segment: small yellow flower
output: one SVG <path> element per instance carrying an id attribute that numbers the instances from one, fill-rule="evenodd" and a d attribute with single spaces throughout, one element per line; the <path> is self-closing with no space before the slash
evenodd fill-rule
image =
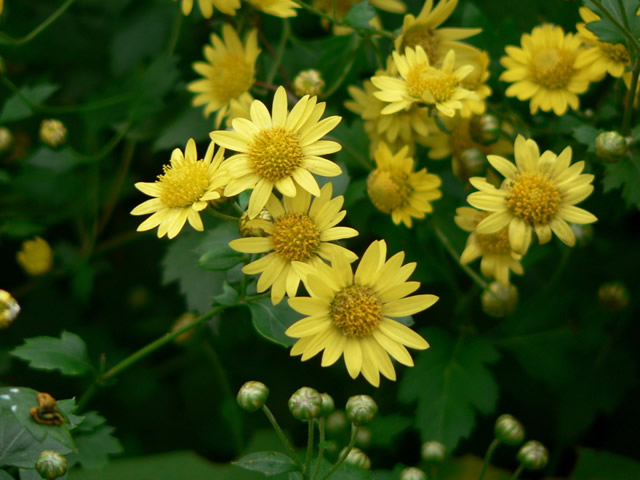
<path id="1" fill-rule="evenodd" d="M 441 184 L 440 178 L 436 175 L 427 173 L 426 167 L 417 172 L 413 172 L 414 160 L 408 154 L 408 146 L 404 147 L 394 155 L 384 142 L 380 142 L 375 153 L 377 167 L 367 178 L 367 192 L 372 202 L 377 209 L 385 213 L 390 213 L 393 221 L 397 225 L 401 223 L 410 228 L 412 227 L 412 218 L 423 219 L 426 213 L 433 212 L 431 201 L 441 198 L 442 194 L 438 188 Z"/>
<path id="2" fill-rule="evenodd" d="M 591 59 L 588 52 L 582 48 L 580 38 L 570 33 L 565 34 L 561 27 L 547 24 L 533 28 L 532 34 L 523 34 L 521 41 L 522 48 L 514 46 L 506 46 L 507 56 L 503 57 L 500 62 L 507 70 L 500 75 L 500 80 L 514 83 L 506 91 L 507 96 L 516 97 L 520 100 L 530 100 L 530 110 L 533 115 L 540 109 L 544 111 L 553 111 L 557 115 L 563 115 L 569 108 L 578 109 L 579 105 L 578 95 L 586 91 L 592 78 L 590 71 Z"/>
<path id="3" fill-rule="evenodd" d="M 36 236 L 33 240 L 27 240 L 22 243 L 22 248 L 16 255 L 17 260 L 20 265 L 29 275 L 36 276 L 45 274 L 51 270 L 53 263 L 53 253 L 51 248 L 45 240 Z"/>
<path id="4" fill-rule="evenodd" d="M 240 0 L 197 0 L 203 17 L 208 19 L 211 18 L 214 12 L 214 6 L 220 11 L 228 15 L 235 15 L 236 10 L 240 8 Z M 194 0 L 182 0 L 182 11 L 185 16 L 191 13 L 193 6 Z"/>
<path id="5" fill-rule="evenodd" d="M 16 319 L 21 309 L 16 299 L 7 291 L 0 289 L 0 330 L 9 327 Z"/>
<path id="6" fill-rule="evenodd" d="M 249 91 L 255 81 L 255 62 L 260 52 L 257 39 L 257 31 L 253 30 L 249 33 L 243 46 L 238 35 L 231 25 L 225 24 L 222 28 L 222 40 L 215 34 L 211 34 L 211 45 L 205 45 L 204 50 L 206 62 L 197 62 L 193 64 L 194 70 L 205 78 L 191 82 L 187 87 L 191 91 L 197 94 L 192 101 L 194 106 L 206 105 L 204 112 L 205 117 L 217 110 L 216 127 L 220 125 L 222 120 L 227 113 L 231 102 L 235 100 L 243 101 L 244 97 L 250 96 Z"/>
<path id="7" fill-rule="evenodd" d="M 508 226 L 509 239 L 512 250 L 523 256 L 529 248 L 533 230 L 535 231 L 540 244 L 550 241 L 553 232 L 564 243 L 570 246 L 575 245 L 575 235 L 567 222 L 587 224 L 597 221 L 596 217 L 588 211 L 574 206 L 589 196 L 595 188 L 591 184 L 595 176 L 589 174 L 581 174 L 585 164 L 583 160 L 570 166 L 572 151 L 568 146 L 558 155 L 546 150 L 541 156 L 536 142 L 519 135 L 516 139 L 514 147 L 516 165 L 502 157 L 493 155 L 488 156 L 489 163 L 506 178 L 498 190 L 483 178 L 475 177 L 470 180 L 471 184 L 480 191 L 470 194 L 467 201 L 473 206 L 481 210 L 493 212 L 477 225 L 476 232 L 480 234 L 493 234 Z"/>
<path id="8" fill-rule="evenodd" d="M 325 108 L 325 102 L 317 103 L 317 97 L 304 96 L 289 113 L 286 90 L 280 86 L 274 96 L 271 114 L 261 101 L 254 99 L 250 109 L 251 120 L 239 118 L 232 122 L 234 131 L 216 131 L 209 134 L 216 143 L 239 153 L 226 160 L 225 167 L 231 178 L 224 192 L 225 196 L 234 196 L 248 189 L 253 189 L 248 206 L 249 218 L 255 218 L 267 203 L 274 187 L 286 197 L 295 197 L 297 193 L 296 184 L 315 196 L 321 195 L 318 183 L 312 174 L 331 177 L 342 174 L 342 169 L 335 163 L 319 156 L 340 151 L 341 147 L 337 142 L 320 140 L 340 122 L 341 117 L 333 116 L 320 120 Z"/>
<path id="9" fill-rule="evenodd" d="M 264 237 L 241 238 L 231 241 L 229 245 L 235 250 L 245 253 L 268 253 L 265 256 L 245 266 L 243 272 L 250 275 L 261 274 L 257 284 L 257 291 L 262 292 L 270 288 L 273 305 L 280 303 L 286 293 L 290 298 L 296 295 L 301 278 L 297 271 L 290 264 L 295 261 L 311 265 L 322 263 L 322 259 L 330 261 L 333 256 L 340 255 L 352 262 L 358 258 L 354 253 L 340 246 L 330 242 L 355 236 L 359 233 L 353 228 L 335 226 L 346 216 L 346 211 L 341 210 L 344 200 L 341 195 L 332 199 L 332 185 L 329 181 L 320 191 L 320 196 L 311 201 L 311 194 L 301 189 L 295 197 L 284 197 L 282 203 L 272 194 L 265 208 L 273 220 L 251 220 L 246 226 L 254 229 L 258 228 L 267 233 Z"/>
<path id="10" fill-rule="evenodd" d="M 414 262 L 403 266 L 404 252 L 399 252 L 386 261 L 387 247 L 383 239 L 372 243 L 365 252 L 354 274 L 348 260 L 339 254 L 333 257 L 332 266 L 321 263 L 311 266 L 294 262 L 294 269 L 299 270 L 310 297 L 297 297 L 289 299 L 288 303 L 296 311 L 307 316 L 289 327 L 285 333 L 291 337 L 299 339 L 290 351 L 292 356 L 302 355 L 301 361 L 306 361 L 324 350 L 321 365 L 325 367 L 332 365 L 343 355 L 349 376 L 356 378 L 361 372 L 370 384 L 377 387 L 380 383 L 380 374 L 391 380 L 396 380 L 396 373 L 389 355 L 406 366 L 413 366 L 413 361 L 405 346 L 421 350 L 429 347 L 428 343 L 416 332 L 390 317 L 403 317 L 416 314 L 432 306 L 439 298 L 433 294 L 408 296 L 419 288 L 420 282 L 407 280 L 417 266 Z"/>
<path id="11" fill-rule="evenodd" d="M 299 8 L 298 4 L 291 0 L 247 0 L 253 7 L 270 15 L 285 18 L 297 16 L 297 12 L 295 9 Z"/>
<path id="12" fill-rule="evenodd" d="M 305 95 L 316 96 L 321 94 L 325 86 L 325 83 L 319 71 L 314 69 L 299 71 L 294 80 L 294 86 L 295 94 L 300 97 Z"/>
<path id="13" fill-rule="evenodd" d="M 220 189 L 226 184 L 227 176 L 218 168 L 223 161 L 224 148 L 219 148 L 214 157 L 214 143 L 211 142 L 203 159 L 199 161 L 195 142 L 192 138 L 188 140 L 184 153 L 178 148 L 174 149 L 171 156 L 170 164 L 163 167 L 164 172 L 154 183 L 140 182 L 135 184 L 137 189 L 153 198 L 142 203 L 131 211 L 132 215 L 153 214 L 138 226 L 138 231 L 145 231 L 158 227 L 158 238 L 162 237 L 166 234 L 171 240 L 180 232 L 187 221 L 195 229 L 202 232 L 204 228 L 199 212 L 208 207 L 208 202 L 220 198 Z"/>
<path id="14" fill-rule="evenodd" d="M 54 148 L 65 143 L 67 135 L 67 130 L 65 126 L 61 121 L 54 119 L 44 119 L 41 124 L 39 135 L 42 142 Z"/>
<path id="15" fill-rule="evenodd" d="M 481 257 L 481 270 L 483 275 L 490 279 L 494 278 L 504 286 L 509 285 L 509 276 L 510 270 L 519 275 L 525 273 L 519 260 L 523 257 L 513 252 L 509 240 L 508 229 L 504 228 L 496 233 L 488 234 L 480 234 L 475 231 L 477 224 L 489 215 L 487 212 L 482 212 L 469 207 L 461 207 L 456 210 L 457 215 L 454 220 L 460 228 L 470 233 L 464 250 L 460 258 L 460 263 L 467 264 Z"/>

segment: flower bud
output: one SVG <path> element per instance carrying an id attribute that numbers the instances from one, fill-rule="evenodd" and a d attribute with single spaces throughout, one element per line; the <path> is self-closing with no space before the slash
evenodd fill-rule
<path id="1" fill-rule="evenodd" d="M 33 240 L 27 240 L 22 243 L 22 248 L 16 255 L 17 260 L 20 265 L 29 275 L 36 276 L 45 274 L 51 270 L 53 263 L 53 253 L 51 248 L 45 240 L 36 236 Z"/>
<path id="2" fill-rule="evenodd" d="M 418 468 L 414 467 L 408 467 L 401 471 L 400 476 L 400 480 L 426 480 L 426 475 L 423 471 Z"/>
<path id="3" fill-rule="evenodd" d="M 303 421 L 308 421 L 318 417 L 322 414 L 323 408 L 322 396 L 315 389 L 308 387 L 302 387 L 295 392 L 290 398 L 288 402 L 289 410 L 296 419 Z"/>
<path id="4" fill-rule="evenodd" d="M 486 290 L 481 294 L 481 303 L 483 311 L 488 315 L 498 318 L 502 318 L 512 313 L 515 309 L 518 302 L 518 290 L 512 283 L 505 287 L 497 282 L 492 282 Z"/>
<path id="5" fill-rule="evenodd" d="M 294 91 L 297 96 L 301 97 L 305 95 L 316 96 L 321 94 L 325 86 L 325 83 L 321 76 L 320 72 L 314 69 L 308 69 L 310 70 L 305 70 L 298 73 L 294 80 Z"/>
<path id="6" fill-rule="evenodd" d="M 525 434 L 524 428 L 518 420 L 509 414 L 504 414 L 499 416 L 496 421 L 494 429 L 495 437 L 503 443 L 509 445 L 515 446 L 520 444 L 524 440 Z"/>
<path id="7" fill-rule="evenodd" d="M 372 436 L 371 430 L 365 426 L 361 426 L 358 430 L 356 437 L 356 445 L 360 447 L 365 448 L 369 446 L 371 442 Z"/>
<path id="8" fill-rule="evenodd" d="M 471 177 L 484 175 L 488 163 L 486 155 L 479 148 L 470 148 L 465 150 L 459 155 L 452 158 L 452 168 L 455 176 L 462 181 L 466 181 Z"/>
<path id="9" fill-rule="evenodd" d="M 320 394 L 322 401 L 322 416 L 326 417 L 330 415 L 334 412 L 335 408 L 335 404 L 333 399 L 330 395 L 326 393 Z"/>
<path id="10" fill-rule="evenodd" d="M 601 285 L 598 291 L 598 297 L 601 307 L 605 310 L 613 312 L 619 312 L 627 307 L 629 300 L 629 293 L 627 288 L 624 283 L 618 281 L 614 282 L 609 282 Z"/>
<path id="11" fill-rule="evenodd" d="M 241 408 L 249 412 L 253 412 L 262 408 L 265 404 L 269 394 L 269 390 L 267 386 L 261 382 L 255 381 L 248 381 L 240 389 L 237 395 L 237 402 Z"/>
<path id="12" fill-rule="evenodd" d="M 435 441 L 424 442 L 421 448 L 421 455 L 424 460 L 428 462 L 438 463 L 443 462 L 446 456 L 446 448 L 442 443 Z"/>
<path id="13" fill-rule="evenodd" d="M 344 431 L 347 425 L 347 419 L 345 413 L 341 410 L 337 410 L 332 413 L 327 419 L 327 423 L 326 427 L 328 432 L 336 435 Z"/>
<path id="14" fill-rule="evenodd" d="M 625 155 L 628 149 L 628 142 L 621 134 L 615 131 L 607 131 L 598 135 L 595 140 L 595 152 L 598 157 L 606 161 L 614 163 L 616 162 Z"/>
<path id="15" fill-rule="evenodd" d="M 188 312 L 181 315 L 174 323 L 171 329 L 171 333 L 173 333 L 183 329 L 191 325 L 195 322 L 198 317 L 192 313 Z M 176 344 L 183 345 L 189 342 L 194 336 L 196 328 L 192 328 L 194 329 L 189 330 L 174 338 L 173 340 Z"/>
<path id="16" fill-rule="evenodd" d="M 517 455 L 518 461 L 526 468 L 530 470 L 541 470 L 548 464 L 548 451 L 542 444 L 533 440 L 529 440 L 520 449 Z"/>
<path id="17" fill-rule="evenodd" d="M 44 479 L 52 480 L 60 477 L 66 474 L 68 465 L 66 457 L 54 450 L 43 450 L 41 453 L 35 465 L 35 468 L 41 477 Z"/>
<path id="18" fill-rule="evenodd" d="M 5 127 L 0 127 L 0 152 L 4 152 L 9 150 L 11 146 L 13 141 L 13 137 L 10 130 Z"/>
<path id="19" fill-rule="evenodd" d="M 61 121 L 54 119 L 46 119 L 41 122 L 39 135 L 42 142 L 54 148 L 66 142 L 67 130 L 63 123 Z"/>
<path id="20" fill-rule="evenodd" d="M 266 237 L 267 233 L 261 228 L 252 226 L 252 219 L 249 219 L 248 212 L 244 212 L 241 216 L 238 225 L 238 229 L 241 236 L 246 237 Z M 263 209 L 257 216 L 254 220 L 261 220 L 272 221 L 272 217 L 267 209 Z"/>
<path id="21" fill-rule="evenodd" d="M 476 142 L 482 145 L 489 145 L 497 141 L 501 133 L 501 126 L 500 121 L 496 116 L 489 114 L 486 114 L 473 118 L 470 124 L 469 129 L 471 138 Z"/>
<path id="22" fill-rule="evenodd" d="M 16 299 L 8 292 L 4 290 L 0 289 L 0 329 L 8 328 L 14 321 L 17 317 L 21 309 Z"/>
<path id="23" fill-rule="evenodd" d="M 358 426 L 367 424 L 372 421 L 378 411 L 377 403 L 368 395 L 357 395 L 349 398 L 345 408 L 347 417 L 354 425 Z"/>
<path id="24" fill-rule="evenodd" d="M 345 459 L 345 463 L 360 468 L 364 470 L 369 470 L 371 466 L 371 462 L 369 458 L 363 451 L 358 448 L 352 448 L 347 455 Z M 346 448 L 340 453 L 343 455 Z"/>

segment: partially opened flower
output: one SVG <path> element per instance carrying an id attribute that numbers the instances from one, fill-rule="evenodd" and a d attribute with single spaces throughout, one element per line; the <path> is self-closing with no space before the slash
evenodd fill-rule
<path id="1" fill-rule="evenodd" d="M 257 284 L 257 291 L 262 292 L 271 287 L 271 296 L 273 304 L 278 304 L 286 294 L 292 297 L 296 295 L 301 278 L 298 272 L 290 264 L 295 261 L 313 265 L 330 259 L 335 255 L 341 255 L 351 263 L 358 258 L 352 251 L 330 242 L 355 236 L 359 233 L 353 228 L 335 226 L 346 216 L 346 211 L 341 209 L 345 199 L 341 195 L 332 199 L 332 185 L 329 181 L 320 191 L 320 196 L 312 200 L 310 193 L 300 189 L 295 197 L 284 197 L 282 202 L 272 194 L 265 207 L 272 220 L 256 219 L 247 222 L 247 228 L 259 228 L 265 232 L 267 236 L 242 238 L 231 241 L 229 245 L 235 250 L 245 253 L 266 253 L 265 256 L 243 267 L 244 274 L 261 274 Z"/>
<path id="2" fill-rule="evenodd" d="M 166 235 L 173 239 L 181 230 L 187 221 L 195 230 L 202 231 L 203 225 L 199 212 L 206 208 L 209 201 L 220 198 L 220 192 L 228 177 L 218 169 L 223 160 L 224 148 L 219 148 L 214 157 L 214 143 L 211 142 L 203 159 L 199 161 L 194 139 L 190 139 L 187 143 L 184 155 L 179 148 L 173 149 L 170 164 L 163 167 L 164 172 L 154 183 L 140 182 L 135 184 L 136 188 L 153 198 L 142 203 L 131 211 L 132 215 L 153 214 L 138 226 L 138 231 L 145 231 L 158 227 L 158 238 Z"/>
<path id="3" fill-rule="evenodd" d="M 231 178 L 224 192 L 224 196 L 234 196 L 248 189 L 253 189 L 248 206 L 249 218 L 255 218 L 266 204 L 274 187 L 286 197 L 296 197 L 297 185 L 315 196 L 320 196 L 320 189 L 312 173 L 332 177 L 342 174 L 341 168 L 335 163 L 319 156 L 339 151 L 341 147 L 339 142 L 320 140 L 340 122 L 341 117 L 333 116 L 320 120 L 325 108 L 325 102 L 317 103 L 317 97 L 303 96 L 289 113 L 286 90 L 280 86 L 274 96 L 271 115 L 262 101 L 254 100 L 250 108 L 251 119 L 236 118 L 232 123 L 234 131 L 216 131 L 209 134 L 216 143 L 239 153 L 226 160 L 225 167 Z"/>
<path id="4" fill-rule="evenodd" d="M 372 243 L 365 252 L 354 275 L 347 258 L 341 255 L 334 256 L 331 267 L 321 262 L 313 266 L 295 262 L 293 267 L 299 270 L 310 297 L 297 297 L 289 299 L 289 305 L 298 312 L 308 316 L 289 327 L 285 333 L 289 336 L 299 339 L 291 350 L 291 356 L 302 355 L 302 361 L 306 361 L 324 350 L 321 363 L 325 367 L 333 364 L 343 355 L 349 375 L 354 379 L 361 373 L 373 386 L 380 386 L 380 374 L 391 380 L 396 380 L 396 373 L 389 355 L 404 365 L 413 366 L 413 360 L 405 347 L 424 350 L 430 346 L 421 336 L 392 317 L 403 317 L 415 314 L 428 308 L 439 299 L 434 295 L 420 295 L 408 296 L 419 288 L 420 282 L 407 280 L 417 266 L 414 262 L 403 266 L 404 252 L 399 252 L 386 261 L 387 247 L 383 239 Z"/>
<path id="5" fill-rule="evenodd" d="M 240 8 L 240 0 L 198 0 L 198 4 L 203 17 L 208 19 L 211 18 L 214 12 L 214 7 L 223 13 L 230 15 L 235 15 L 236 10 Z M 192 11 L 194 0 L 182 0 L 182 11 L 184 15 L 189 15 Z"/>
<path id="6" fill-rule="evenodd" d="M 292 0 L 246 0 L 257 9 L 271 15 L 283 18 L 293 17 L 297 15 L 296 9 L 300 6 Z"/>
<path id="7" fill-rule="evenodd" d="M 509 238 L 512 249 L 519 254 L 525 254 L 529 246 L 534 230 L 541 244 L 550 241 L 553 232 L 561 241 L 570 246 L 575 245 L 575 235 L 567 222 L 587 224 L 597 221 L 596 217 L 588 211 L 574 206 L 591 195 L 594 188 L 591 184 L 594 178 L 592 174 L 581 174 L 585 164 L 583 160 L 570 166 L 572 151 L 570 147 L 566 147 L 559 155 L 547 150 L 541 155 L 535 141 L 519 135 L 516 139 L 514 151 L 516 164 L 496 155 L 489 155 L 488 159 L 491 165 L 506 178 L 498 190 L 483 178 L 477 177 L 470 179 L 471 184 L 480 191 L 470 194 L 467 201 L 473 206 L 481 210 L 493 212 L 477 225 L 476 232 L 482 234 L 493 234 L 508 226 Z"/>

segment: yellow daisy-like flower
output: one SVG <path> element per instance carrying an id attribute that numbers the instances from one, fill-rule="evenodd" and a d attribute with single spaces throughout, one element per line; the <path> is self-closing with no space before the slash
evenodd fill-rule
<path id="1" fill-rule="evenodd" d="M 40 237 L 36 237 L 32 240 L 23 241 L 21 250 L 16 253 L 16 258 L 21 267 L 30 275 L 34 276 L 43 275 L 51 270 L 53 263 L 53 251 L 47 242 Z"/>
<path id="2" fill-rule="evenodd" d="M 475 95 L 469 98 L 464 102 L 460 114 L 464 117 L 469 117 L 473 115 L 482 115 L 486 110 L 486 106 L 485 99 L 491 95 L 492 91 L 490 87 L 486 83 L 489 77 L 489 65 L 490 61 L 488 53 L 484 51 L 479 51 L 474 55 L 470 55 L 462 57 L 456 57 L 456 63 L 455 68 L 459 68 L 469 64 L 473 67 L 473 71 L 461 81 L 460 85 L 464 88 L 475 93 Z"/>
<path id="3" fill-rule="evenodd" d="M 182 229 L 186 221 L 196 230 L 203 231 L 203 225 L 199 212 L 207 207 L 208 202 L 220 198 L 220 189 L 226 184 L 227 176 L 218 168 L 223 161 L 224 148 L 219 148 L 214 157 L 214 142 L 210 143 L 204 158 L 199 161 L 194 139 L 189 139 L 184 153 L 178 148 L 174 149 L 171 156 L 170 164 L 163 167 L 164 172 L 156 182 L 139 182 L 134 185 L 137 189 L 153 198 L 142 203 L 131 211 L 132 215 L 153 214 L 138 226 L 138 231 L 145 231 L 158 227 L 158 238 L 167 234 L 169 238 L 174 238 Z"/>
<path id="4" fill-rule="evenodd" d="M 561 27 L 547 24 L 533 28 L 532 34 L 523 34 L 521 41 L 522 48 L 508 45 L 505 50 L 508 56 L 502 57 L 500 62 L 506 69 L 499 78 L 503 81 L 514 82 L 506 91 L 507 96 L 516 97 L 520 100 L 530 100 L 530 110 L 533 115 L 540 109 L 544 111 L 553 111 L 557 115 L 563 115 L 569 107 L 578 110 L 579 102 L 577 95 L 586 91 L 592 78 L 590 71 L 591 59 L 588 52 L 581 47 L 580 37 L 569 33 L 565 34 Z"/>
<path id="5" fill-rule="evenodd" d="M 350 264 L 342 255 L 335 256 L 331 267 L 322 263 L 313 267 L 303 264 L 294 263 L 294 268 L 299 269 L 310 297 L 296 297 L 288 300 L 290 306 L 298 312 L 308 316 L 289 327 L 285 333 L 289 336 L 299 339 L 289 352 L 293 356 L 302 355 L 302 361 L 306 361 L 324 350 L 321 365 L 325 367 L 333 364 L 343 355 L 349 375 L 354 379 L 361 373 L 376 388 L 380 383 L 379 373 L 391 380 L 396 380 L 396 374 L 389 355 L 406 366 L 413 366 L 413 361 L 405 346 L 417 349 L 425 349 L 430 346 L 420 335 L 391 317 L 402 317 L 412 315 L 427 309 L 439 299 L 434 295 L 417 295 L 406 297 L 419 288 L 420 282 L 406 281 L 416 268 L 415 262 L 403 266 L 404 252 L 399 252 L 386 261 L 387 246 L 383 239 L 372 243 L 365 252 L 354 275 Z"/>
<path id="6" fill-rule="evenodd" d="M 259 10 L 270 15 L 285 18 L 297 16 L 297 12 L 295 9 L 299 8 L 298 4 L 291 0 L 247 0 L 249 4 L 250 4 Z"/>
<path id="7" fill-rule="evenodd" d="M 600 20 L 600 16 L 587 7 L 580 7 L 579 11 L 580 15 L 585 23 L 581 23 L 577 24 L 578 35 L 583 43 L 591 47 L 587 51 L 587 56 L 591 65 L 591 73 L 595 79 L 603 78 L 606 73 L 618 78 L 622 77 L 627 67 L 630 63 L 630 56 L 625 44 L 613 44 L 606 42 L 601 42 L 597 36 L 586 27 L 586 24 Z"/>
<path id="8" fill-rule="evenodd" d="M 417 46 L 415 50 L 407 46 L 404 56 L 393 51 L 393 59 L 401 78 L 395 78 L 387 75 L 375 76 L 370 80 L 380 91 L 373 94 L 379 99 L 390 104 L 382 110 L 382 114 L 391 114 L 406 109 L 415 103 L 420 103 L 434 106 L 443 114 L 450 117 L 463 108 L 463 101 L 469 98 L 476 98 L 474 93 L 460 86 L 461 81 L 473 71 L 473 67 L 468 64 L 454 71 L 455 55 L 453 49 L 447 53 L 441 68 L 434 67 L 430 62 L 422 46 Z"/>
<path id="9" fill-rule="evenodd" d="M 214 12 L 214 6 L 223 13 L 230 15 L 235 15 L 236 10 L 240 8 L 240 0 L 198 0 L 198 4 L 203 17 L 207 19 L 211 18 Z M 182 11 L 185 16 L 191 13 L 193 6 L 194 0 L 182 0 Z"/>
<path id="10" fill-rule="evenodd" d="M 295 197 L 284 197 L 282 203 L 272 194 L 265 208 L 271 216 L 272 220 L 255 219 L 247 222 L 247 228 L 259 228 L 267 234 L 263 237 L 242 238 L 231 241 L 229 245 L 235 250 L 245 253 L 268 253 L 267 255 L 245 266 L 242 271 L 247 275 L 261 274 L 257 284 L 257 291 L 262 292 L 271 287 L 271 297 L 274 305 L 279 303 L 286 293 L 289 297 L 294 297 L 297 292 L 301 277 L 291 265 L 292 261 L 301 262 L 314 266 L 323 259 L 330 261 L 333 256 L 340 255 L 351 263 L 358 258 L 353 252 L 331 242 L 333 241 L 357 236 L 358 232 L 352 228 L 335 226 L 346 216 L 346 211 L 341 209 L 345 199 L 341 195 L 332 199 L 332 185 L 329 181 L 320 191 L 320 196 L 311 201 L 311 194 L 301 189 Z"/>
<path id="11" fill-rule="evenodd" d="M 568 146 L 558 155 L 546 150 L 541 156 L 536 142 L 519 135 L 516 139 L 514 147 L 516 165 L 500 156 L 489 155 L 488 159 L 491 165 L 506 178 L 498 190 L 483 178 L 475 177 L 469 180 L 480 192 L 471 193 L 467 200 L 474 207 L 492 213 L 477 225 L 476 232 L 482 234 L 490 234 L 498 232 L 508 226 L 509 240 L 512 248 L 516 253 L 524 255 L 528 249 L 534 230 L 542 245 L 550 240 L 553 232 L 564 243 L 570 246 L 575 245 L 575 236 L 571 228 L 567 223 L 588 224 L 597 221 L 596 217 L 588 211 L 574 206 L 589 196 L 594 188 L 591 184 L 595 176 L 581 173 L 584 167 L 584 160 L 570 166 L 572 151 Z"/>
<path id="12" fill-rule="evenodd" d="M 402 223 L 410 229 L 412 226 L 412 218 L 421 219 L 425 217 L 425 212 L 432 212 L 433 208 L 430 202 L 441 198 L 442 194 L 438 188 L 441 184 L 441 179 L 436 175 L 427 173 L 426 167 L 417 172 L 413 172 L 414 160 L 408 155 L 409 147 L 405 146 L 394 155 L 385 142 L 380 142 L 375 153 L 377 169 L 370 173 L 367 180 L 367 191 L 370 198 L 375 207 L 384 213 L 390 214 L 395 225 Z"/>
<path id="13" fill-rule="evenodd" d="M 333 116 L 320 120 L 325 108 L 325 102 L 317 103 L 317 97 L 303 96 L 289 113 L 286 90 L 280 86 L 274 96 L 271 115 L 263 103 L 258 100 L 253 101 L 250 108 L 250 120 L 239 118 L 232 122 L 234 131 L 216 131 L 209 134 L 216 143 L 239 153 L 225 161 L 225 166 L 231 178 L 224 192 L 225 196 L 234 196 L 248 189 L 254 189 L 249 200 L 248 213 L 250 218 L 255 218 L 266 204 L 275 186 L 286 197 L 294 197 L 297 193 L 296 184 L 315 196 L 320 196 L 320 189 L 312 173 L 330 177 L 339 175 L 343 172 L 337 164 L 319 156 L 337 152 L 342 148 L 338 142 L 320 140 L 340 122 L 341 117 Z"/>
<path id="14" fill-rule="evenodd" d="M 481 257 L 481 270 L 483 275 L 490 279 L 494 278 L 505 287 L 509 284 L 509 278 L 510 270 L 519 275 L 523 274 L 523 269 L 519 260 L 523 257 L 513 252 L 509 240 L 508 229 L 504 228 L 495 233 L 489 234 L 480 234 L 475 231 L 477 224 L 489 215 L 487 212 L 481 212 L 471 207 L 461 207 L 456 210 L 457 215 L 454 219 L 456 224 L 462 229 L 471 233 L 467 240 L 466 246 L 460 258 L 460 263 L 467 264 Z"/>
<path id="15" fill-rule="evenodd" d="M 257 31 L 253 30 L 248 34 L 244 46 L 235 30 L 230 25 L 225 24 L 222 29 L 223 41 L 215 34 L 211 34 L 211 45 L 205 45 L 204 54 L 207 62 L 197 62 L 193 64 L 194 70 L 206 78 L 191 82 L 187 87 L 191 91 L 197 94 L 192 101 L 194 106 L 206 105 L 204 112 L 205 117 L 217 110 L 216 128 L 220 126 L 222 120 L 227 113 L 231 100 L 241 100 L 249 95 L 249 91 L 255 81 L 255 63 L 260 51 L 258 47 Z"/>
<path id="16" fill-rule="evenodd" d="M 432 0 L 427 0 L 417 18 L 410 14 L 405 16 L 400 36 L 395 41 L 395 49 L 403 53 L 409 47 L 413 48 L 420 46 L 424 49 L 432 65 L 438 65 L 442 62 L 449 50 L 454 50 L 457 57 L 464 57 L 468 55 L 475 55 L 480 52 L 477 48 L 458 41 L 475 35 L 481 32 L 481 28 L 437 28 L 445 22 L 457 6 L 458 0 L 441 0 L 434 9 Z"/>

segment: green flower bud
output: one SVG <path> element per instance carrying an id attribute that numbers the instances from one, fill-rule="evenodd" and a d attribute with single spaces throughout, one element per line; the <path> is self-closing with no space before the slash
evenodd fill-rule
<path id="1" fill-rule="evenodd" d="M 66 457 L 56 451 L 50 450 L 43 450 L 41 453 L 34 467 L 43 479 L 53 480 L 62 476 L 67 472 L 68 463 Z"/>
<path id="2" fill-rule="evenodd" d="M 621 282 L 610 282 L 601 285 L 598 291 L 598 299 L 602 308 L 605 310 L 613 312 L 618 312 L 624 309 L 628 305 L 629 299 L 629 293 L 627 287 Z"/>
<path id="3" fill-rule="evenodd" d="M 541 470 L 548 464 L 548 451 L 541 443 L 532 440 L 526 442 L 520 449 L 517 455 L 518 461 L 526 468 L 530 470 Z"/>
<path id="4" fill-rule="evenodd" d="M 290 398 L 288 402 L 289 410 L 296 419 L 303 421 L 307 421 L 319 417 L 323 411 L 323 404 L 321 395 L 314 389 L 309 387 L 302 387 L 295 392 Z"/>
<path id="5" fill-rule="evenodd" d="M 369 446 L 371 442 L 372 436 L 371 430 L 365 426 L 361 426 L 358 430 L 356 438 L 356 445 L 360 447 L 365 448 Z"/>
<path id="6" fill-rule="evenodd" d="M 358 448 L 352 448 L 347 455 L 345 459 L 345 463 L 355 466 L 364 470 L 369 470 L 371 466 L 371 462 L 369 458 L 363 451 Z M 346 449 L 346 447 L 341 453 L 342 456 Z"/>
<path id="7" fill-rule="evenodd" d="M 609 162 L 615 163 L 616 162 L 625 155 L 628 149 L 628 142 L 621 134 L 615 131 L 608 131 L 600 134 L 596 137 L 595 144 L 595 152 L 598 157 Z"/>
<path id="8" fill-rule="evenodd" d="M 496 421 L 494 429 L 495 437 L 503 443 L 509 445 L 515 446 L 520 444 L 524 440 L 525 434 L 524 428 L 518 420 L 509 414 L 504 414 L 499 416 Z"/>
<path id="9" fill-rule="evenodd" d="M 240 389 L 237 395 L 237 401 L 240 407 L 246 411 L 253 412 L 262 408 L 265 404 L 269 394 L 269 388 L 261 382 L 255 381 L 248 381 Z"/>
<path id="10" fill-rule="evenodd" d="M 421 455 L 424 460 L 428 462 L 438 463 L 443 462 L 446 456 L 446 448 L 442 443 L 435 441 L 424 442 L 421 448 Z"/>
<path id="11" fill-rule="evenodd" d="M 426 480 L 426 474 L 421 470 L 417 468 L 413 467 L 408 467 L 401 471 L 400 476 L 400 480 Z"/>
<path id="12" fill-rule="evenodd" d="M 378 411 L 377 403 L 368 395 L 357 395 L 349 398 L 345 408 L 348 419 L 357 426 L 364 425 L 372 421 Z"/>
<path id="13" fill-rule="evenodd" d="M 484 175 L 488 164 L 487 156 L 478 148 L 470 148 L 465 150 L 459 155 L 452 158 L 452 168 L 455 176 L 462 181 L 466 181 L 471 177 Z"/>
<path id="14" fill-rule="evenodd" d="M 21 309 L 16 299 L 7 291 L 0 289 L 0 329 L 8 328 L 14 321 L 17 317 Z"/>
<path id="15" fill-rule="evenodd" d="M 486 114 L 473 118 L 470 124 L 469 129 L 471 137 L 474 141 L 482 145 L 489 145 L 497 141 L 501 133 L 501 122 L 496 116 L 489 114 Z"/>
<path id="16" fill-rule="evenodd" d="M 327 419 L 327 423 L 326 427 L 328 432 L 332 434 L 336 435 L 344 431 L 347 425 L 347 421 L 346 414 L 341 410 L 337 410 L 332 413 Z"/>
<path id="17" fill-rule="evenodd" d="M 323 394 L 320 394 L 322 401 L 322 415 L 324 416 L 328 416 L 332 414 L 334 412 L 335 408 L 335 404 L 333 399 L 330 395 L 326 393 L 321 393 Z"/>
<path id="18" fill-rule="evenodd" d="M 512 313 L 515 309 L 518 302 L 518 290 L 514 285 L 510 284 L 506 287 L 498 282 L 492 282 L 486 290 L 481 294 L 481 303 L 483 311 L 488 315 L 498 318 L 502 318 Z"/>
<path id="19" fill-rule="evenodd" d="M 315 96 L 320 95 L 325 87 L 325 83 L 319 71 L 312 69 L 308 70 L 305 70 L 298 73 L 294 80 L 294 88 L 295 94 L 299 97 L 306 95 Z"/>
<path id="20" fill-rule="evenodd" d="M 9 129 L 5 127 L 0 127 L 0 152 L 4 152 L 9 150 L 13 142 L 13 137 Z"/>
<path id="21" fill-rule="evenodd" d="M 39 134 L 42 142 L 54 148 L 66 142 L 67 130 L 64 124 L 60 121 L 56 119 L 46 119 L 42 121 Z"/>

